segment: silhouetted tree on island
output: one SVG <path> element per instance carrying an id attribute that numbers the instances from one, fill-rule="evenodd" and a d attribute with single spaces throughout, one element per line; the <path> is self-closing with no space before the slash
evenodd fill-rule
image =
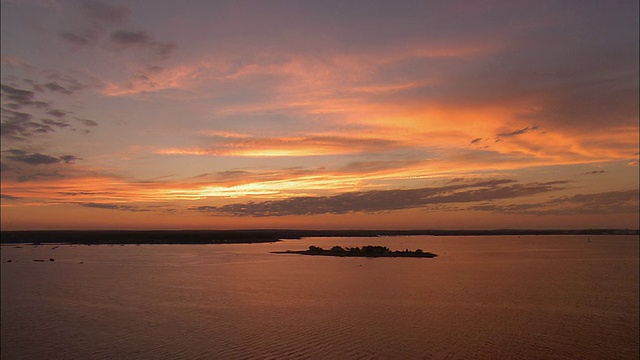
<path id="1" fill-rule="evenodd" d="M 347 248 L 347 250 L 349 253 L 358 254 L 362 251 L 361 250 L 359 247 L 354 247 L 350 248 Z"/>
<path id="2" fill-rule="evenodd" d="M 329 250 L 324 250 L 323 248 L 311 245 L 308 250 L 298 251 L 293 251 L 275 252 L 278 253 L 290 253 L 306 255 L 320 255 L 329 256 L 352 257 L 425 257 L 429 258 L 436 257 L 436 254 L 425 252 L 421 249 L 417 249 L 416 251 L 410 251 L 406 249 L 403 251 L 391 251 L 388 247 L 380 246 L 366 245 L 361 248 L 357 247 L 344 248 L 340 246 L 334 246 Z"/>
<path id="3" fill-rule="evenodd" d="M 367 245 L 362 248 L 362 252 L 365 254 L 370 255 L 379 255 L 386 254 L 390 253 L 390 249 L 388 247 Z"/>

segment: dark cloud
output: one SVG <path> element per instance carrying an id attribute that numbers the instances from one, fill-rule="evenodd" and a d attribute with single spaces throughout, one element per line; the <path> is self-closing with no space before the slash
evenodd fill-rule
<path id="1" fill-rule="evenodd" d="M 8 85 L 0 85 L 2 96 L 18 104 L 30 104 L 34 101 L 35 93 L 32 91 L 20 89 Z"/>
<path id="2" fill-rule="evenodd" d="M 26 182 L 33 181 L 45 178 L 45 179 L 56 178 L 62 178 L 67 177 L 59 172 L 55 171 L 56 172 L 39 172 L 26 175 L 21 175 L 16 177 L 17 181 L 23 183 L 21 182 Z"/>
<path id="3" fill-rule="evenodd" d="M 94 121 L 89 119 L 77 118 L 76 119 L 77 121 L 86 126 L 93 127 L 98 126 L 98 123 Z"/>
<path id="4" fill-rule="evenodd" d="M 0 194 L 0 198 L 2 199 L 9 200 L 18 200 L 23 198 L 15 196 L 14 196 L 6 194 Z"/>
<path id="5" fill-rule="evenodd" d="M 563 188 L 550 183 L 515 184 L 515 180 L 504 179 L 428 188 L 388 190 L 346 193 L 332 196 L 316 197 L 299 197 L 282 200 L 230 204 L 221 206 L 201 206 L 192 208 L 192 210 L 217 215 L 242 217 L 247 216 L 263 217 L 268 216 L 307 215 L 361 213 L 372 213 L 404 209 L 419 208 L 436 205 L 458 203 L 469 203 L 492 200 L 512 198 L 558 190 Z"/>
<path id="6" fill-rule="evenodd" d="M 83 159 L 76 156 L 70 155 L 65 155 L 60 157 L 60 159 L 66 164 L 68 164 L 75 163 L 76 160 L 81 160 Z"/>
<path id="7" fill-rule="evenodd" d="M 128 7 L 119 5 L 108 4 L 103 2 L 93 1 L 85 1 L 77 2 L 77 10 L 89 20 L 92 21 L 96 21 L 109 24 L 118 24 L 124 21 L 130 15 L 131 11 Z"/>
<path id="8" fill-rule="evenodd" d="M 95 41 L 96 37 L 94 33 L 75 33 L 68 31 L 58 33 L 60 37 L 70 43 L 77 46 L 85 46 L 92 45 Z"/>
<path id="9" fill-rule="evenodd" d="M 552 215 L 556 216 L 567 215 L 587 215 L 610 214 L 637 213 L 638 209 L 639 189 L 633 190 L 625 190 L 588 194 L 579 194 L 571 196 L 565 196 L 540 203 L 518 204 L 509 204 L 505 205 L 495 204 L 482 204 L 469 207 L 470 210 L 485 211 L 508 214 L 535 215 Z"/>
<path id="10" fill-rule="evenodd" d="M 44 88 L 39 84 L 35 81 L 30 79 L 23 79 L 24 82 L 31 85 L 32 88 L 36 91 L 40 92 L 44 91 Z"/>
<path id="11" fill-rule="evenodd" d="M 164 58 L 171 54 L 177 47 L 177 44 L 173 42 L 154 42 L 153 45 L 153 50 L 155 51 L 156 55 L 160 57 L 160 58 Z M 159 66 L 158 69 L 160 69 Z"/>
<path id="12" fill-rule="evenodd" d="M 144 31 L 138 31 L 122 30 L 123 29 L 114 31 L 110 35 L 110 40 L 116 43 L 124 45 L 141 44 L 148 44 L 152 42 L 152 36 Z"/>
<path id="13" fill-rule="evenodd" d="M 498 134 L 498 136 L 505 137 L 511 137 L 524 134 L 528 132 L 535 131 L 539 129 L 539 127 L 535 125 L 527 127 L 511 132 Z"/>
<path id="14" fill-rule="evenodd" d="M 16 162 L 23 163 L 31 165 L 45 165 L 54 164 L 62 162 L 68 164 L 80 159 L 78 157 L 71 155 L 65 155 L 60 157 L 56 157 L 44 154 L 38 153 L 30 153 L 22 150 L 16 149 L 9 149 L 2 152 L 9 154 L 6 157 L 6 159 Z"/>
<path id="15" fill-rule="evenodd" d="M 77 91 L 82 90 L 90 86 L 89 83 L 95 82 L 95 79 L 88 78 L 81 81 L 75 77 L 66 74 L 62 74 L 58 72 L 50 71 L 46 71 L 47 77 L 49 81 L 41 86 L 48 90 L 54 92 L 58 92 L 67 95 L 71 95 Z"/>
<path id="16" fill-rule="evenodd" d="M 28 113 L 27 113 L 10 110 L 6 109 L 2 109 L 2 112 L 3 118 L 7 118 L 12 122 L 25 122 L 30 121 L 33 117 L 34 116 Z"/>
<path id="17" fill-rule="evenodd" d="M 105 209 L 112 210 L 119 210 L 135 212 L 139 212 L 150 211 L 147 209 L 143 209 L 139 207 L 130 205 L 123 205 L 107 203 L 101 203 L 89 202 L 87 203 L 77 203 L 78 205 L 89 208 Z"/>
<path id="18" fill-rule="evenodd" d="M 61 128 L 70 127 L 71 125 L 67 123 L 55 120 L 47 119 L 42 119 L 41 122 L 46 125 L 59 127 Z"/>
<path id="19" fill-rule="evenodd" d="M 48 164 L 52 164 L 57 163 L 61 161 L 61 159 L 47 155 L 42 154 L 38 153 L 33 153 L 29 154 L 11 155 L 6 157 L 13 161 L 20 162 L 32 165 Z"/>
<path id="20" fill-rule="evenodd" d="M 603 170 L 602 170 L 595 170 L 593 171 L 585 172 L 584 175 L 594 175 L 603 174 L 607 172 Z"/>
<path id="21" fill-rule="evenodd" d="M 33 115 L 28 113 L 20 112 L 7 109 L 2 109 L 2 120 L 0 130 L 0 134 L 4 139 L 19 141 L 27 141 L 35 135 L 40 134 L 44 134 L 54 132 L 56 128 L 70 128 L 71 126 L 64 122 L 48 119 L 42 119 L 40 122 L 36 121 L 32 121 Z"/>
<path id="22" fill-rule="evenodd" d="M 43 85 L 43 86 L 50 91 L 54 92 L 58 92 L 64 94 L 69 95 L 73 93 L 73 90 L 68 89 L 62 86 L 56 82 L 49 82 Z"/>
<path id="23" fill-rule="evenodd" d="M 2 102 L 1 125 L 0 134 L 6 140 L 27 141 L 35 135 L 53 132 L 57 129 L 64 128 L 75 130 L 70 124 L 64 121 L 47 119 L 33 120 L 34 114 L 41 113 L 61 119 L 70 114 L 71 112 L 50 107 L 52 103 L 36 100 L 36 92 L 22 89 L 13 85 L 1 84 Z M 42 85 L 30 79 L 24 79 L 25 83 L 29 84 L 40 93 L 46 90 L 70 94 L 86 87 L 74 78 L 52 73 L 47 77 L 57 79 Z M 94 126 L 98 124 L 93 121 L 84 119 L 79 121 L 86 126 Z M 25 107 L 28 109 L 17 111 Z"/>
<path id="24" fill-rule="evenodd" d="M 25 106 L 31 106 L 39 108 L 44 108 L 48 106 L 48 102 L 38 101 L 35 100 L 35 94 L 33 91 L 21 89 L 10 85 L 2 84 L 0 86 L 2 98 L 2 102 L 3 106 L 13 109 L 19 109 Z"/>
<path id="25" fill-rule="evenodd" d="M 72 3 L 71 12 L 68 16 L 67 21 L 67 29 L 63 30 L 58 33 L 61 38 L 70 44 L 77 47 L 85 47 L 94 45 L 99 42 L 105 31 L 105 28 L 123 23 L 127 19 L 130 14 L 130 9 L 124 6 L 114 5 L 101 2 L 84 0 Z"/>
<path id="26" fill-rule="evenodd" d="M 162 68 L 154 64 L 153 61 L 163 59 L 170 55 L 176 47 L 176 44 L 172 42 L 163 42 L 155 41 L 153 35 L 145 31 L 139 30 L 130 30 L 120 29 L 111 32 L 109 38 L 112 43 L 120 47 L 129 48 L 137 48 L 145 50 L 156 59 L 150 59 L 151 63 L 147 64 L 146 68 L 137 76 L 144 76 L 148 73 L 151 74 L 162 70 Z"/>
<path id="27" fill-rule="evenodd" d="M 22 141 L 26 141 L 34 135 L 54 131 L 54 129 L 49 125 L 32 121 L 33 115 L 27 113 L 14 111 L 7 109 L 2 109 L 2 122 L 0 128 L 0 134 L 3 138 L 13 140 Z"/>
<path id="28" fill-rule="evenodd" d="M 551 200 L 547 203 L 554 204 L 560 204 L 567 203 L 580 204 L 584 206 L 590 206 L 590 207 L 602 205 L 612 205 L 620 203 L 622 201 L 626 201 L 631 200 L 637 203 L 639 198 L 639 193 L 638 189 L 633 190 L 615 191 L 591 194 L 579 194 L 571 196 L 565 196 Z"/>
<path id="29" fill-rule="evenodd" d="M 120 52 L 133 50 L 129 55 L 137 58 L 138 66 L 133 72 L 134 81 L 140 81 L 138 77 L 145 77 L 163 70 L 157 63 L 167 58 L 177 46 L 174 42 L 156 40 L 153 34 L 144 30 L 130 29 L 131 22 L 128 18 L 131 12 L 129 7 L 94 1 L 79 1 L 69 8 L 71 12 L 66 12 L 67 23 L 65 28 L 58 32 L 59 36 L 69 44 L 76 48 L 88 48 L 99 46 L 103 50 L 111 52 Z M 50 91 L 54 91 L 66 94 L 71 94 L 75 90 L 67 85 L 52 82 L 47 84 L 46 88 Z"/>
<path id="30" fill-rule="evenodd" d="M 82 83 L 77 79 L 68 75 L 64 75 L 54 71 L 48 70 L 43 70 L 46 76 L 48 81 L 43 84 L 28 78 L 23 79 L 23 81 L 31 86 L 36 92 L 44 92 L 45 90 L 66 95 L 70 95 L 89 86 Z"/>
<path id="31" fill-rule="evenodd" d="M 64 111 L 57 109 L 52 109 L 47 111 L 47 114 L 60 118 L 61 118 L 67 115 L 68 114 Z"/>
<path id="32" fill-rule="evenodd" d="M 28 152 L 22 150 L 16 149 L 11 149 L 3 151 L 4 153 L 8 153 L 12 155 L 24 155 L 28 153 Z"/>
<path id="33" fill-rule="evenodd" d="M 477 139 L 473 139 L 470 143 L 471 144 L 476 144 L 482 141 L 482 138 L 475 138 Z"/>
<path id="34" fill-rule="evenodd" d="M 114 27 L 129 24 L 128 18 L 131 12 L 129 7 L 94 1 L 78 1 L 71 8 L 72 12 L 68 14 L 68 27 L 58 33 L 63 40 L 76 47 L 88 47 L 100 44 L 107 45 L 102 48 L 111 51 L 131 47 L 143 49 L 148 53 L 140 60 L 147 63 L 143 67 L 151 68 L 156 66 L 155 61 L 163 59 L 171 53 L 176 46 L 176 43 L 156 41 L 152 33 L 142 30 L 118 29 L 114 30 Z M 69 87 L 54 83 L 47 87 L 50 91 L 58 91 L 64 93 L 74 92 Z"/>

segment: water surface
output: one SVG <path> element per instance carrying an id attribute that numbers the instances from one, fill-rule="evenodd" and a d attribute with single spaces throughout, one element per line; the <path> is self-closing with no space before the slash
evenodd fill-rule
<path id="1" fill-rule="evenodd" d="M 592 358 L 637 359 L 639 346 L 638 313 L 638 236 L 504 236 L 448 237 L 419 236 L 370 238 L 315 238 L 260 244 L 208 245 L 71 246 L 39 245 L 2 246 L 1 359 L 83 358 L 88 359 L 154 358 L 159 359 L 272 359 L 482 358 L 559 359 Z M 370 244 L 387 246 L 393 250 L 421 249 L 441 255 L 436 258 L 353 258 L 275 254 L 269 252 L 306 249 L 309 245 L 350 247 Z"/>

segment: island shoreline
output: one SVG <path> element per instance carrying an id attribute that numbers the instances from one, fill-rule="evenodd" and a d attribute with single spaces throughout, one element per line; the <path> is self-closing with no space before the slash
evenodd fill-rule
<path id="1" fill-rule="evenodd" d="M 344 248 L 340 246 L 333 246 L 330 250 L 326 250 L 320 247 L 311 246 L 306 250 L 302 250 L 294 251 L 290 250 L 271 252 L 274 254 L 293 254 L 315 256 L 351 257 L 355 257 L 378 258 L 382 257 L 391 258 L 407 257 L 416 258 L 433 258 L 439 256 L 435 253 L 425 252 L 421 249 L 413 251 L 406 250 L 402 251 L 397 250 L 393 251 L 384 246 L 376 245 L 366 245 L 361 248 L 359 247 L 350 247 Z"/>

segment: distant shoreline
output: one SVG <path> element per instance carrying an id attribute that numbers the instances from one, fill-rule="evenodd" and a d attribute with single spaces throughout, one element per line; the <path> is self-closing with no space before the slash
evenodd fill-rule
<path id="1" fill-rule="evenodd" d="M 307 238 L 312 237 L 369 237 L 392 236 L 416 236 L 420 235 L 441 236 L 511 236 L 534 235 L 640 235 L 640 230 L 624 229 L 592 229 L 570 230 L 538 230 L 516 229 L 476 230 L 279 230 L 266 229 L 262 230 L 113 230 L 89 230 L 13 231 L 0 231 L 0 244 L 37 244 L 41 243 L 56 244 L 84 244 L 88 245 L 113 244 L 231 244 L 276 242 L 282 240 Z"/>

